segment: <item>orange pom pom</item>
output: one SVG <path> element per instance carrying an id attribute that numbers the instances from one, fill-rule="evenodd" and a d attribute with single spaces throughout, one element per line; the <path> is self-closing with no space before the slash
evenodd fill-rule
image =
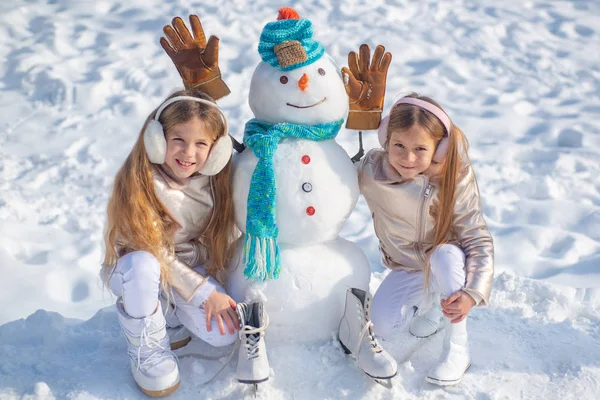
<path id="1" fill-rule="evenodd" d="M 292 8 L 287 7 L 279 9 L 278 17 L 277 20 L 297 19 L 301 19 L 299 15 L 293 8 Z"/>

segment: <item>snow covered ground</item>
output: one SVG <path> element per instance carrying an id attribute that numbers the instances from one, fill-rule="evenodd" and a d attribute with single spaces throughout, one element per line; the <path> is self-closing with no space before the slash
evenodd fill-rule
<path id="1" fill-rule="evenodd" d="M 397 94 L 415 91 L 437 98 L 469 138 L 488 223 L 495 239 L 497 273 L 490 307 L 473 310 L 469 325 L 473 365 L 459 386 L 445 389 L 424 383 L 425 373 L 436 359 L 442 335 L 423 342 L 405 335 L 385 345 L 401 364 L 391 391 L 371 383 L 343 353 L 334 340 L 308 345 L 282 345 L 269 347 L 273 375 L 259 390 L 258 398 L 348 398 L 595 399 L 600 397 L 600 88 L 600 4 L 596 0 L 548 1 L 466 1 L 352 0 L 340 3 L 315 0 L 284 3 L 267 0 L 223 0 L 216 5 L 194 0 L 96 0 L 17 0 L 0 2 L 0 305 L 0 399 L 91 399 L 143 397 L 131 379 L 111 297 L 97 277 L 102 254 L 104 211 L 112 178 L 131 147 L 147 114 L 181 82 L 158 42 L 162 27 L 176 15 L 199 14 L 208 33 L 221 36 L 221 69 L 233 94 L 221 101 L 235 135 L 240 139 L 244 122 L 252 116 L 246 101 L 251 75 L 259 59 L 256 49 L 262 25 L 274 19 L 280 6 L 289 4 L 314 22 L 315 36 L 342 66 L 348 52 L 363 43 L 384 44 L 394 57 L 388 79 L 388 107 Z M 238 398 L 252 394 L 233 379 L 235 361 L 212 384 L 203 385 L 222 363 L 183 357 L 181 386 L 172 398 Z M 361 200 L 342 235 L 360 244 L 372 263 L 372 292 L 384 278 L 366 204 Z M 343 130 L 337 139 L 351 155 L 356 151 L 356 133 Z M 366 148 L 376 147 L 375 133 L 366 133 Z M 208 351 L 195 341 L 185 351 Z"/>

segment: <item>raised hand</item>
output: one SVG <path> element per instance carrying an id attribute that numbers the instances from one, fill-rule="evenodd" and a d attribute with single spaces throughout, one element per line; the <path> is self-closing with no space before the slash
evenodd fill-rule
<path id="1" fill-rule="evenodd" d="M 192 35 L 180 17 L 175 17 L 172 22 L 172 26 L 167 25 L 162 29 L 167 38 L 161 37 L 160 44 L 176 66 L 186 88 L 198 88 L 216 100 L 229 94 L 230 90 L 222 79 L 218 63 L 218 52 L 219 40 L 215 35 L 211 36 L 207 42 L 200 20 L 197 15 L 190 15 L 189 19 L 192 30 Z"/>
<path id="2" fill-rule="evenodd" d="M 391 54 L 381 45 L 377 45 L 371 61 L 370 47 L 366 44 L 361 44 L 358 55 L 353 51 L 349 53 L 348 58 L 349 67 L 342 68 L 342 74 L 346 90 L 350 99 L 350 109 L 348 118 L 345 128 L 359 130 L 370 130 L 377 129 L 379 125 L 383 108 L 386 86 L 387 72 L 392 59 Z"/>

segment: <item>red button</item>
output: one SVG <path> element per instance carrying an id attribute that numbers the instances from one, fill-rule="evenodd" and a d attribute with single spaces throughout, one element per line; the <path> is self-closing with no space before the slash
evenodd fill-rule
<path id="1" fill-rule="evenodd" d="M 310 206 L 308 207 L 307 207 L 306 211 L 307 215 L 312 216 L 314 215 L 316 211 L 314 207 Z"/>
<path id="2" fill-rule="evenodd" d="M 311 160 L 311 159 L 308 155 L 304 155 L 302 158 L 302 163 L 305 164 L 309 164 Z"/>

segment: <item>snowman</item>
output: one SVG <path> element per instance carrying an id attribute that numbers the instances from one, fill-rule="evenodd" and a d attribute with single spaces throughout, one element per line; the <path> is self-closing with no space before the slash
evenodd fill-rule
<path id="1" fill-rule="evenodd" d="M 373 58 L 377 64 L 383 59 L 379 85 L 373 85 L 372 76 L 377 70 L 361 74 L 370 59 L 368 46 L 361 47 L 361 62 L 354 58 L 350 69 L 344 68 L 346 87 L 332 59 L 312 36 L 312 23 L 290 8 L 279 10 L 278 20 L 267 24 L 263 30 L 258 48 L 262 61 L 256 68 L 251 81 L 249 103 L 255 117 L 246 124 L 244 138 L 245 149 L 235 158 L 233 183 L 235 218 L 242 235 L 235 245 L 235 252 L 226 283 L 227 293 L 238 302 L 262 301 L 270 322 L 266 335 L 269 342 L 308 342 L 328 340 L 336 336 L 344 351 L 352 356 L 365 373 L 378 381 L 392 378 L 397 372 L 397 364 L 379 345 L 374 337 L 369 315 L 371 297 L 369 293 L 370 267 L 367 259 L 359 247 L 339 236 L 342 227 L 356 205 L 359 193 L 356 169 L 347 154 L 335 140 L 349 108 L 349 92 L 351 101 L 347 127 L 354 129 L 376 129 L 380 119 L 387 69 L 392 57 L 379 46 Z M 217 100 L 230 92 L 222 79 L 218 63 L 218 38 L 212 36 L 207 43 L 198 16 L 191 15 L 192 36 L 178 16 L 173 21 L 173 28 L 166 26 L 164 32 L 176 46 L 172 48 L 161 38 L 161 44 L 176 66 L 186 87 L 200 88 Z M 267 323 L 261 318 L 240 335 L 248 360 L 240 353 L 239 360 L 244 361 L 249 377 L 243 382 L 260 382 L 268 379 L 269 372 L 264 336 Z M 378 105 L 372 108 L 373 99 Z"/>
<path id="2" fill-rule="evenodd" d="M 233 185 L 236 222 L 243 235 L 238 241 L 227 285 L 228 293 L 237 301 L 262 300 L 270 319 L 267 342 L 306 342 L 331 339 L 337 335 L 347 353 L 352 354 L 366 373 L 375 378 L 388 379 L 394 376 L 397 368 L 393 360 L 377 343 L 372 333 L 368 316 L 370 268 L 368 261 L 359 247 L 338 235 L 357 202 L 359 193 L 356 169 L 346 152 L 335 140 L 348 110 L 349 99 L 341 76 L 332 59 L 312 37 L 312 24 L 291 9 L 282 9 L 276 22 L 268 23 L 263 30 L 258 48 L 262 61 L 255 70 L 250 84 L 249 105 L 256 118 L 245 124 L 244 141 L 247 149 L 239 155 L 235 164 Z"/>

